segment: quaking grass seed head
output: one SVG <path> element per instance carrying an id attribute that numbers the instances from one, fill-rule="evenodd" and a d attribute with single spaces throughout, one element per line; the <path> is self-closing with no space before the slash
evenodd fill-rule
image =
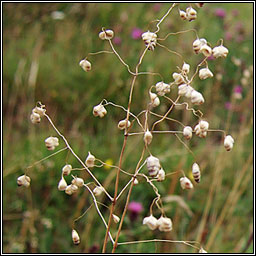
<path id="1" fill-rule="evenodd" d="M 78 233 L 74 228 L 72 231 L 72 240 L 75 245 L 78 245 L 80 242 L 80 238 Z"/>

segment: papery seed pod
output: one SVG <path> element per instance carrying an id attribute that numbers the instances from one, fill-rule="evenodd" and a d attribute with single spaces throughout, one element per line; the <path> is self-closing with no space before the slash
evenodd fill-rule
<path id="1" fill-rule="evenodd" d="M 189 126 L 185 126 L 183 130 L 183 136 L 188 140 L 190 140 L 192 137 L 192 131 L 193 131 L 191 127 Z"/>
<path id="2" fill-rule="evenodd" d="M 31 178 L 28 176 L 24 174 L 24 175 L 18 177 L 17 180 L 17 184 L 18 186 L 22 186 L 26 187 L 26 188 L 30 186 Z"/>
<path id="3" fill-rule="evenodd" d="M 185 96 L 186 92 L 187 94 L 188 89 L 188 85 L 186 84 L 182 84 L 178 86 L 178 95 L 181 96 Z"/>
<path id="4" fill-rule="evenodd" d="M 85 161 L 86 166 L 89 167 L 93 167 L 94 165 L 95 160 L 95 156 L 93 155 L 89 152 L 88 151 L 88 155 Z"/>
<path id="5" fill-rule="evenodd" d="M 148 229 L 155 230 L 158 226 L 158 220 L 152 215 L 149 216 L 144 218 L 143 221 L 143 225 L 146 225 L 150 228 Z"/>
<path id="6" fill-rule="evenodd" d="M 212 51 L 211 47 L 206 44 L 205 44 L 200 48 L 199 52 L 203 54 L 203 55 L 207 57 L 211 56 L 212 52 Z"/>
<path id="7" fill-rule="evenodd" d="M 102 118 L 107 114 L 107 109 L 106 111 L 105 107 L 101 104 L 94 106 L 93 111 L 93 115 L 97 117 L 98 115 L 101 119 Z"/>
<path id="8" fill-rule="evenodd" d="M 222 45 L 218 46 L 213 48 L 213 56 L 216 58 L 223 57 L 221 58 L 226 58 L 228 53 L 229 52 L 227 48 Z"/>
<path id="9" fill-rule="evenodd" d="M 199 183 L 200 181 L 200 177 L 201 177 L 199 165 L 196 163 L 195 162 L 192 166 L 192 174 L 195 181 L 195 182 Z"/>
<path id="10" fill-rule="evenodd" d="M 72 169 L 72 166 L 69 164 L 65 165 L 62 169 L 62 175 L 66 176 L 69 175 Z"/>
<path id="11" fill-rule="evenodd" d="M 160 82 L 159 82 L 155 85 L 156 87 L 156 91 L 159 96 L 164 96 L 165 94 L 170 92 L 170 85 L 165 83 L 162 81 Z"/>
<path id="12" fill-rule="evenodd" d="M 105 32 L 107 41 L 108 40 L 113 38 L 114 36 L 114 31 L 109 29 L 105 30 Z"/>
<path id="13" fill-rule="evenodd" d="M 188 7 L 186 10 L 186 16 L 189 22 L 190 21 L 195 20 L 197 18 L 197 14 L 196 10 L 191 7 Z"/>
<path id="14" fill-rule="evenodd" d="M 54 150 L 56 146 L 57 147 L 59 144 L 59 139 L 56 137 L 47 137 L 49 138 L 45 139 L 45 144 L 48 150 Z"/>
<path id="15" fill-rule="evenodd" d="M 194 90 L 189 84 L 186 89 L 186 92 L 184 96 L 189 99 L 190 99 L 192 94 Z"/>
<path id="16" fill-rule="evenodd" d="M 185 82 L 184 77 L 179 73 L 174 72 L 172 75 L 172 76 L 175 81 L 174 82 L 179 85 Z"/>
<path id="17" fill-rule="evenodd" d="M 180 180 L 180 184 L 183 190 L 184 189 L 192 189 L 193 187 L 193 185 L 191 181 L 186 177 L 181 177 Z"/>
<path id="18" fill-rule="evenodd" d="M 79 64 L 82 68 L 83 70 L 87 72 L 91 70 L 91 64 L 88 60 L 84 59 L 80 61 Z"/>
<path id="19" fill-rule="evenodd" d="M 193 50 L 194 50 L 196 54 L 198 54 L 202 46 L 207 44 L 207 41 L 203 38 L 199 39 L 198 37 L 193 43 Z"/>
<path id="20" fill-rule="evenodd" d="M 41 119 L 40 115 L 37 113 L 33 113 L 30 115 L 30 119 L 33 124 L 35 124 L 40 123 Z"/>
<path id="21" fill-rule="evenodd" d="M 77 178 L 74 178 L 71 182 L 72 184 L 77 186 L 78 187 L 82 187 L 84 184 L 84 180 L 81 178 L 75 177 Z"/>
<path id="22" fill-rule="evenodd" d="M 113 214 L 112 215 L 113 219 L 115 223 L 117 223 L 121 220 L 120 219 L 117 215 Z"/>
<path id="23" fill-rule="evenodd" d="M 72 195 L 73 193 L 72 185 L 68 185 L 65 190 L 65 193 L 69 195 Z"/>
<path id="24" fill-rule="evenodd" d="M 150 92 L 149 92 L 151 103 L 152 106 L 155 107 L 159 106 L 160 105 L 160 101 L 157 95 L 157 94 Z"/>
<path id="25" fill-rule="evenodd" d="M 181 10 L 179 10 L 179 14 L 182 20 L 186 20 L 187 19 L 187 15 L 185 11 Z"/>
<path id="26" fill-rule="evenodd" d="M 103 31 L 99 33 L 99 38 L 102 40 L 108 40 L 113 38 L 114 36 L 114 32 L 112 30 L 108 29 L 108 30 Z"/>
<path id="27" fill-rule="evenodd" d="M 147 166 L 149 173 L 149 174 L 151 177 L 155 177 L 158 173 L 160 169 L 161 168 L 159 159 L 153 156 L 149 156 L 146 161 L 147 162 Z"/>
<path id="28" fill-rule="evenodd" d="M 63 176 L 62 177 L 58 184 L 58 189 L 59 191 L 63 191 L 67 188 L 67 184 Z"/>
<path id="29" fill-rule="evenodd" d="M 131 124 L 131 123 L 128 119 L 128 123 L 126 119 L 119 121 L 118 125 L 118 129 L 122 130 L 125 129 L 127 123 L 127 128 L 129 128 Z"/>
<path id="30" fill-rule="evenodd" d="M 93 192 L 95 195 L 96 196 L 100 196 L 104 190 L 102 187 L 98 186 L 96 186 L 93 191 Z"/>
<path id="31" fill-rule="evenodd" d="M 158 173 L 157 177 L 157 181 L 161 181 L 165 180 L 165 171 L 161 168 Z"/>
<path id="32" fill-rule="evenodd" d="M 144 135 L 144 141 L 148 146 L 152 141 L 152 137 L 153 139 L 152 133 L 148 130 L 147 130 Z"/>
<path id="33" fill-rule="evenodd" d="M 182 67 L 182 71 L 186 74 L 188 74 L 190 70 L 190 65 L 184 62 L 184 63 Z"/>
<path id="34" fill-rule="evenodd" d="M 46 111 L 46 109 L 44 109 L 44 105 L 41 105 L 43 106 L 33 108 L 32 111 L 32 113 L 35 113 L 40 115 L 40 117 L 43 117 Z"/>
<path id="35" fill-rule="evenodd" d="M 208 122 L 204 120 L 200 120 L 199 122 L 199 126 L 202 131 L 207 131 L 209 127 L 209 123 Z"/>
<path id="36" fill-rule="evenodd" d="M 199 251 L 199 253 L 209 253 L 201 247 Z"/>
<path id="37" fill-rule="evenodd" d="M 156 47 L 157 38 L 157 34 L 153 33 L 154 32 L 146 31 L 148 32 L 144 32 L 142 35 L 142 38 L 146 46 L 148 46 L 148 50 L 150 50 L 154 51 L 155 45 Z"/>
<path id="38" fill-rule="evenodd" d="M 163 232 L 168 232 L 172 230 L 172 222 L 170 218 L 161 216 L 157 221 L 158 225 L 158 229 Z"/>
<path id="39" fill-rule="evenodd" d="M 134 180 L 134 185 L 138 185 L 139 183 L 138 179 L 136 177 Z"/>
<path id="40" fill-rule="evenodd" d="M 66 187 L 65 192 L 66 194 L 71 195 L 77 191 L 78 189 L 78 187 L 76 185 L 72 184 L 70 185 L 69 185 Z"/>
<path id="41" fill-rule="evenodd" d="M 197 124 L 194 129 L 196 135 L 202 138 L 205 138 L 207 135 L 207 130 L 203 130 L 200 128 L 200 124 Z M 206 125 L 205 129 L 207 127 Z"/>
<path id="42" fill-rule="evenodd" d="M 199 8 L 203 7 L 204 3 L 195 3 L 198 8 Z"/>
<path id="43" fill-rule="evenodd" d="M 204 99 L 201 93 L 196 91 L 197 90 L 193 90 L 191 94 L 191 102 L 192 104 L 199 105 L 204 103 Z"/>
<path id="44" fill-rule="evenodd" d="M 213 73 L 211 72 L 209 68 L 202 68 L 201 70 L 200 68 L 199 74 L 199 78 L 202 80 L 213 77 Z"/>
<path id="45" fill-rule="evenodd" d="M 234 140 L 231 135 L 227 135 L 224 140 L 224 146 L 227 151 L 229 151 L 233 148 Z"/>
<path id="46" fill-rule="evenodd" d="M 72 240 L 75 245 L 78 245 L 80 242 L 80 238 L 77 231 L 74 229 L 72 231 Z"/>

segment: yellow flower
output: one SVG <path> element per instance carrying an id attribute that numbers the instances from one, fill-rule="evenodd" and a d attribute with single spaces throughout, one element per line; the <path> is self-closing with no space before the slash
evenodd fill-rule
<path id="1" fill-rule="evenodd" d="M 111 165 L 113 165 L 113 160 L 111 159 L 107 159 L 105 162 L 104 168 L 107 170 L 111 169 L 112 168 Z"/>

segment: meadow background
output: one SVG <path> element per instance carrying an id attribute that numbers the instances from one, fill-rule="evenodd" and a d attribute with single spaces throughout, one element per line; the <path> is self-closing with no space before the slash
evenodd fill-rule
<path id="1" fill-rule="evenodd" d="M 37 100 L 46 105 L 47 112 L 81 158 L 85 159 L 89 150 L 99 159 L 117 164 L 124 135 L 117 128 L 118 121 L 124 118 L 124 112 L 108 106 L 108 115 L 102 119 L 92 116 L 92 108 L 104 98 L 126 107 L 132 77 L 114 54 L 105 54 L 88 57 L 93 66 L 90 72 L 85 73 L 77 63 L 91 52 L 110 49 L 108 43 L 99 39 L 98 34 L 102 27 L 111 28 L 115 31 L 114 46 L 133 71 L 145 44 L 138 35 L 140 31 L 155 30 L 155 23 L 150 22 L 163 16 L 171 5 L 170 3 L 3 3 L 3 213 L 3 253 L 100 253 L 106 231 L 93 206 L 76 224 L 82 243 L 77 247 L 73 245 L 71 238 L 72 221 L 83 213 L 93 202 L 86 189 L 70 196 L 57 190 L 57 186 L 67 155 L 63 152 L 30 169 L 31 189 L 16 186 L 16 178 L 24 173 L 24 168 L 49 155 L 43 140 L 55 133 L 44 118 L 39 125 L 33 125 L 28 118 Z M 230 53 L 226 59 L 208 60 L 209 68 L 216 75 L 211 79 L 203 80 L 195 79 L 196 88 L 205 96 L 206 101 L 200 108 L 212 128 L 225 130 L 234 137 L 235 143 L 232 152 L 226 152 L 223 146 L 223 139 L 220 133 L 209 133 L 205 140 L 194 136 L 189 145 L 196 156 L 201 167 L 202 181 L 193 191 L 182 191 L 179 184 L 179 175 L 170 176 L 164 182 L 156 184 L 163 197 L 167 216 L 172 218 L 174 227 L 171 233 L 152 232 L 142 224 L 142 219 L 149 214 L 149 206 L 154 196 L 152 189 L 143 179 L 133 190 L 131 200 L 140 204 L 142 208 L 137 212 L 132 209 L 128 211 L 119 241 L 127 241 L 151 239 L 197 240 L 211 253 L 253 253 L 251 238 L 253 226 L 253 3 L 206 3 L 198 12 L 198 18 L 192 22 L 181 21 L 176 7 L 161 25 L 159 37 L 164 37 L 167 33 L 196 28 L 199 36 L 207 39 L 214 47 L 221 37 Z M 153 154 L 159 157 L 166 173 L 183 169 L 189 177 L 193 158 L 174 135 L 155 135 L 150 147 Z M 167 83 L 173 81 L 171 75 L 181 63 L 179 58 L 161 48 L 156 47 L 155 51 L 147 53 L 140 70 L 161 73 Z M 143 244 L 119 246 L 116 253 L 188 253 L 196 251 L 186 245 L 165 243 L 149 243 Z M 185 60 L 194 68 L 202 58 L 192 52 L 192 43 L 195 39 L 194 32 L 169 37 L 163 44 L 182 54 Z M 139 76 L 136 83 L 131 111 L 138 114 L 148 103 L 148 88 L 160 80 L 158 76 Z M 143 146 L 141 136 L 129 137 L 122 168 L 132 173 Z M 94 168 L 93 172 L 112 195 L 114 191 L 115 169 Z M 190 113 L 176 107 L 170 116 L 194 127 L 198 120 Z M 163 122 L 158 129 L 180 129 L 174 122 Z M 118 202 L 115 213 L 120 216 L 127 197 L 123 196 Z M 169 105 L 163 100 L 156 112 L 164 114 Z M 77 161 L 70 154 L 67 161 L 74 167 L 80 167 Z M 124 186 L 129 178 L 122 175 L 120 183 Z M 107 220 L 109 212 L 104 206 L 100 206 Z M 109 206 L 108 199 L 102 196 L 101 201 Z M 89 182 L 91 177 L 84 173 L 82 177 Z M 181 3 L 179 7 L 184 10 L 189 4 Z M 178 92 L 174 90 L 170 95 L 173 99 Z M 58 148 L 65 147 L 63 141 Z"/>

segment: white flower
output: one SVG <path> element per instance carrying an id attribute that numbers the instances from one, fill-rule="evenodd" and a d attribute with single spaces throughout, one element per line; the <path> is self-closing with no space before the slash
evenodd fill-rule
<path id="1" fill-rule="evenodd" d="M 148 130 L 147 130 L 144 135 L 144 141 L 148 146 L 152 141 L 152 137 L 153 139 L 152 133 Z"/>
<path id="2" fill-rule="evenodd" d="M 114 36 L 114 32 L 112 30 L 108 29 L 108 30 L 103 31 L 99 33 L 99 38 L 102 40 L 109 40 L 113 38 Z"/>
<path id="3" fill-rule="evenodd" d="M 95 195 L 96 196 L 100 196 L 104 190 L 101 186 L 96 186 L 93 191 L 93 192 Z"/>
<path id="4" fill-rule="evenodd" d="M 176 84 L 180 85 L 181 84 L 185 82 L 183 81 L 185 81 L 183 76 L 179 73 L 174 72 L 172 75 L 173 79 L 174 79 Z"/>
<path id="5" fill-rule="evenodd" d="M 45 144 L 48 150 L 54 150 L 56 146 L 57 147 L 59 144 L 59 139 L 56 137 L 47 137 L 49 138 L 45 139 Z"/>
<path id="6" fill-rule="evenodd" d="M 58 184 L 58 189 L 59 191 L 63 191 L 67 188 L 67 184 L 64 178 L 62 177 Z"/>
<path id="7" fill-rule="evenodd" d="M 31 179 L 30 177 L 26 175 L 21 175 L 23 176 L 19 176 L 17 179 L 17 183 L 19 187 L 20 186 L 29 187 L 30 185 Z"/>
<path id="8" fill-rule="evenodd" d="M 186 10 L 186 16 L 189 21 L 195 20 L 197 18 L 197 14 L 196 10 L 191 7 L 188 7 Z"/>
<path id="9" fill-rule="evenodd" d="M 148 49 L 153 51 L 156 45 L 157 39 L 157 34 L 153 33 L 154 32 L 146 31 L 148 32 L 144 32 L 142 35 L 142 38 L 145 44 L 145 45 L 149 47 Z"/>
<path id="10" fill-rule="evenodd" d="M 88 151 L 88 155 L 85 161 L 86 166 L 89 167 L 93 167 L 94 165 L 95 160 L 95 156 L 93 155 L 89 152 Z"/>
<path id="11" fill-rule="evenodd" d="M 207 57 L 211 56 L 212 52 L 211 46 L 210 48 L 207 44 L 205 44 L 200 48 L 199 52 L 202 53 L 203 53 L 203 55 Z"/>
<path id="12" fill-rule="evenodd" d="M 192 92 L 195 90 L 189 85 L 188 84 L 185 95 L 184 96 L 189 99 L 191 98 Z"/>
<path id="13" fill-rule="evenodd" d="M 131 124 L 131 123 L 128 119 L 128 123 L 126 119 L 119 121 L 118 125 L 118 129 L 122 130 L 125 129 L 127 123 L 127 128 L 129 128 Z"/>
<path id="14" fill-rule="evenodd" d="M 182 10 L 179 10 L 179 14 L 181 18 L 181 19 L 186 20 L 187 18 L 186 12 Z"/>
<path id="15" fill-rule="evenodd" d="M 76 185 L 72 184 L 70 185 L 69 185 L 66 187 L 65 192 L 66 194 L 71 195 L 77 191 L 78 189 L 78 187 Z"/>
<path id="16" fill-rule="evenodd" d="M 78 245 L 80 242 L 80 238 L 77 231 L 74 229 L 72 231 L 72 240 L 75 245 Z"/>
<path id="17" fill-rule="evenodd" d="M 158 95 L 160 96 L 164 96 L 165 94 L 170 92 L 170 85 L 163 82 L 159 82 L 154 86 L 156 86 L 156 90 Z"/>
<path id="18" fill-rule="evenodd" d="M 209 253 L 201 247 L 199 251 L 199 253 Z"/>
<path id="19" fill-rule="evenodd" d="M 78 187 L 82 187 L 84 184 L 84 180 L 81 178 L 77 177 L 75 178 L 70 182 L 73 184 L 77 186 Z"/>
<path id="20" fill-rule="evenodd" d="M 213 55 L 216 59 L 217 58 L 221 57 L 226 58 L 228 53 L 229 52 L 227 48 L 221 45 L 220 46 L 214 47 L 213 50 Z"/>
<path id="21" fill-rule="evenodd" d="M 161 216 L 157 221 L 158 225 L 158 229 L 161 231 L 166 232 L 168 232 L 172 230 L 172 222 L 170 218 Z"/>
<path id="22" fill-rule="evenodd" d="M 187 84 L 182 84 L 178 86 L 178 95 L 180 96 L 184 96 L 186 93 L 188 89 L 187 90 L 188 86 Z"/>
<path id="23" fill-rule="evenodd" d="M 181 177 L 180 180 L 180 184 L 183 190 L 184 189 L 192 189 L 193 187 L 193 185 L 191 181 L 186 177 Z"/>
<path id="24" fill-rule="evenodd" d="M 197 105 L 203 104 L 204 103 L 204 99 L 201 93 L 195 90 L 193 90 L 191 94 L 191 103 Z"/>
<path id="25" fill-rule="evenodd" d="M 91 64 L 88 60 L 84 59 L 80 61 L 79 64 L 82 68 L 83 70 L 87 72 L 91 70 Z"/>
<path id="26" fill-rule="evenodd" d="M 158 220 L 152 215 L 149 216 L 144 218 L 143 221 L 143 225 L 147 225 L 151 230 L 155 230 L 158 226 Z"/>
<path id="27" fill-rule="evenodd" d="M 121 220 L 120 219 L 117 215 L 113 214 L 112 215 L 113 219 L 115 223 L 117 223 Z"/>
<path id="28" fill-rule="evenodd" d="M 199 74 L 199 78 L 202 80 L 206 79 L 210 77 L 213 77 L 213 73 L 211 72 L 209 68 L 202 68 L 201 70 L 200 68 Z"/>
<path id="29" fill-rule="evenodd" d="M 203 38 L 199 39 L 198 37 L 193 43 L 193 50 L 194 50 L 196 54 L 198 54 L 202 46 L 207 44 L 207 41 Z"/>
<path id="30" fill-rule="evenodd" d="M 147 162 L 147 166 L 149 173 L 149 175 L 153 177 L 157 175 L 160 169 L 161 168 L 159 159 L 151 155 L 151 156 L 148 157 L 146 161 Z"/>
<path id="31" fill-rule="evenodd" d="M 158 181 L 162 181 L 165 180 L 165 171 L 161 168 L 158 173 L 157 178 Z"/>
<path id="32" fill-rule="evenodd" d="M 183 136 L 188 140 L 190 140 L 192 137 L 192 131 L 193 131 L 191 127 L 189 126 L 185 126 L 183 130 Z"/>
<path id="33" fill-rule="evenodd" d="M 182 67 L 182 71 L 186 74 L 188 74 L 190 70 L 190 65 L 184 62 L 184 63 Z"/>
<path id="34" fill-rule="evenodd" d="M 209 123 L 208 122 L 204 120 L 200 120 L 199 122 L 199 126 L 202 131 L 207 131 L 209 127 Z"/>
<path id="35" fill-rule="evenodd" d="M 46 109 L 44 109 L 44 105 L 41 105 L 43 106 L 33 108 L 32 111 L 32 113 L 35 113 L 40 115 L 40 117 L 43 117 L 46 111 Z"/>
<path id="36" fill-rule="evenodd" d="M 100 105 L 94 106 L 93 111 L 93 115 L 96 116 L 100 116 L 98 117 L 102 118 L 107 114 L 107 110 L 105 108 L 102 104 L 98 104 Z"/>
<path id="37" fill-rule="evenodd" d="M 233 148 L 234 140 L 232 136 L 231 135 L 227 135 L 224 140 L 224 146 L 227 151 L 229 151 Z"/>
<path id="38" fill-rule="evenodd" d="M 155 107 L 159 106 L 160 105 L 160 101 L 157 95 L 157 94 L 150 92 L 149 93 L 150 97 L 152 106 Z"/>
<path id="39" fill-rule="evenodd" d="M 196 125 L 194 129 L 196 135 L 200 137 L 201 138 L 205 138 L 207 135 L 207 131 L 208 127 L 205 126 L 205 128 L 203 129 L 200 128 L 200 123 Z M 204 127 L 204 126 L 203 124 L 202 127 Z"/>
<path id="40" fill-rule="evenodd" d="M 192 174 L 194 179 L 198 184 L 200 181 L 200 175 L 201 177 L 199 165 L 196 163 L 195 162 L 192 166 Z"/>
<path id="41" fill-rule="evenodd" d="M 30 115 L 30 119 L 33 124 L 35 124 L 40 123 L 41 119 L 40 115 L 37 113 L 33 113 Z"/>
<path id="42" fill-rule="evenodd" d="M 68 164 L 66 165 L 62 168 L 62 174 L 65 175 L 69 175 L 72 169 L 72 166 Z"/>

